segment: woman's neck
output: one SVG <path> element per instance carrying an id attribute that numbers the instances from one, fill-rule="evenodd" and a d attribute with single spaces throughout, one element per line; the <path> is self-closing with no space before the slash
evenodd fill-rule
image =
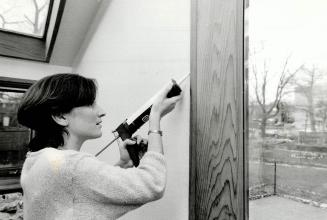
<path id="1" fill-rule="evenodd" d="M 65 135 L 64 138 L 64 144 L 61 148 L 61 149 L 70 150 L 80 151 L 81 147 L 84 142 L 84 140 L 82 140 L 71 135 Z"/>

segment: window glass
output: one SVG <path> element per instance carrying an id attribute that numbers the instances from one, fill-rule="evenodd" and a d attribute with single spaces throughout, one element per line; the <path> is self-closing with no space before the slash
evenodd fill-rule
<path id="1" fill-rule="evenodd" d="M 49 10 L 50 0 L 0 0 L 0 30 L 10 31 L 28 35 L 39 37 L 43 37 L 45 29 L 48 12 Z"/>
<path id="2" fill-rule="evenodd" d="M 296 0 L 250 0 L 249 7 L 245 10 L 247 27 L 245 34 L 245 47 L 248 52 L 245 56 L 245 68 L 248 72 L 248 87 L 249 165 L 249 190 L 250 220 L 261 219 L 269 220 L 280 219 L 327 219 L 327 74 L 327 45 L 325 41 L 327 34 L 324 30 L 327 25 L 327 1 L 321 0 L 302 1 Z"/>
<path id="3" fill-rule="evenodd" d="M 20 188 L 19 180 L 20 172 L 27 151 L 26 145 L 30 141 L 31 132 L 30 130 L 18 124 L 17 119 L 16 113 L 18 108 L 19 101 L 21 100 L 23 93 L 15 92 L 0 91 L 0 191 L 13 189 Z"/>

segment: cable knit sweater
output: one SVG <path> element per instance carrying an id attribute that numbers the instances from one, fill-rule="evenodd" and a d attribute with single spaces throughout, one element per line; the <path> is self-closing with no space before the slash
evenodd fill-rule
<path id="1" fill-rule="evenodd" d="M 138 167 L 124 169 L 119 167 L 110 165 L 100 161 L 90 154 L 71 150 L 59 150 L 52 148 L 45 148 L 36 152 L 28 153 L 27 157 L 22 170 L 21 183 L 24 193 L 23 197 L 24 207 L 24 220 L 102 220 L 115 219 L 132 210 L 148 202 L 161 198 L 165 189 L 166 179 L 166 168 L 164 158 L 162 154 L 154 152 L 147 152 L 142 158 Z"/>

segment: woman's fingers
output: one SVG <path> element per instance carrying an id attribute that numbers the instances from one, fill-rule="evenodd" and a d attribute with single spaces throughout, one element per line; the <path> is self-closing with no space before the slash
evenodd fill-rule
<path id="1" fill-rule="evenodd" d="M 137 135 L 133 137 L 136 138 L 136 143 L 139 145 L 141 143 L 142 139 L 143 138 L 139 135 Z"/>
<path id="2" fill-rule="evenodd" d="M 160 96 L 162 100 L 163 99 L 167 97 L 167 95 L 172 88 L 173 87 L 173 83 L 170 82 L 163 90 Z"/>
<path id="3" fill-rule="evenodd" d="M 182 99 L 182 94 L 180 94 L 180 95 L 172 97 L 167 100 L 169 100 L 174 103 L 176 103 Z"/>
<path id="4" fill-rule="evenodd" d="M 126 145 L 132 145 L 137 144 L 139 145 L 142 141 L 145 144 L 149 143 L 148 142 L 148 140 L 144 138 L 143 138 L 139 135 L 137 135 L 132 138 L 134 139 L 128 139 L 124 140 L 123 145 L 122 143 L 121 147 L 126 148 Z"/>
<path id="5" fill-rule="evenodd" d="M 178 95 L 178 96 L 167 99 L 166 100 L 166 106 L 163 111 L 162 114 L 163 117 L 165 115 L 172 111 L 175 107 L 178 101 L 181 100 L 182 96 L 183 95 Z"/>
<path id="6" fill-rule="evenodd" d="M 137 142 L 135 141 L 130 139 L 126 139 L 125 141 L 124 139 L 123 146 L 125 149 L 126 147 L 126 145 L 133 145 Z"/>
<path id="7" fill-rule="evenodd" d="M 136 142 L 138 145 L 142 142 L 146 144 L 147 144 L 147 139 L 143 138 L 139 135 L 137 135 L 133 137 L 136 139 Z"/>

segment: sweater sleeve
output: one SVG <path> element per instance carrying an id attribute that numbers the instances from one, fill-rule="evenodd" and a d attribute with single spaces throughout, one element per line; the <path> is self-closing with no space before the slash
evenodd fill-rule
<path id="1" fill-rule="evenodd" d="M 108 203 L 119 205 L 141 205 L 151 201 L 156 200 L 162 197 L 166 186 L 166 166 L 164 158 L 162 154 L 154 152 L 147 152 L 141 160 L 139 166 L 135 168 L 124 169 L 119 167 L 110 165 L 97 159 L 93 155 L 84 154 L 81 156 L 74 158 L 72 171 L 74 192 L 80 194 L 80 195 L 99 202 Z"/>

